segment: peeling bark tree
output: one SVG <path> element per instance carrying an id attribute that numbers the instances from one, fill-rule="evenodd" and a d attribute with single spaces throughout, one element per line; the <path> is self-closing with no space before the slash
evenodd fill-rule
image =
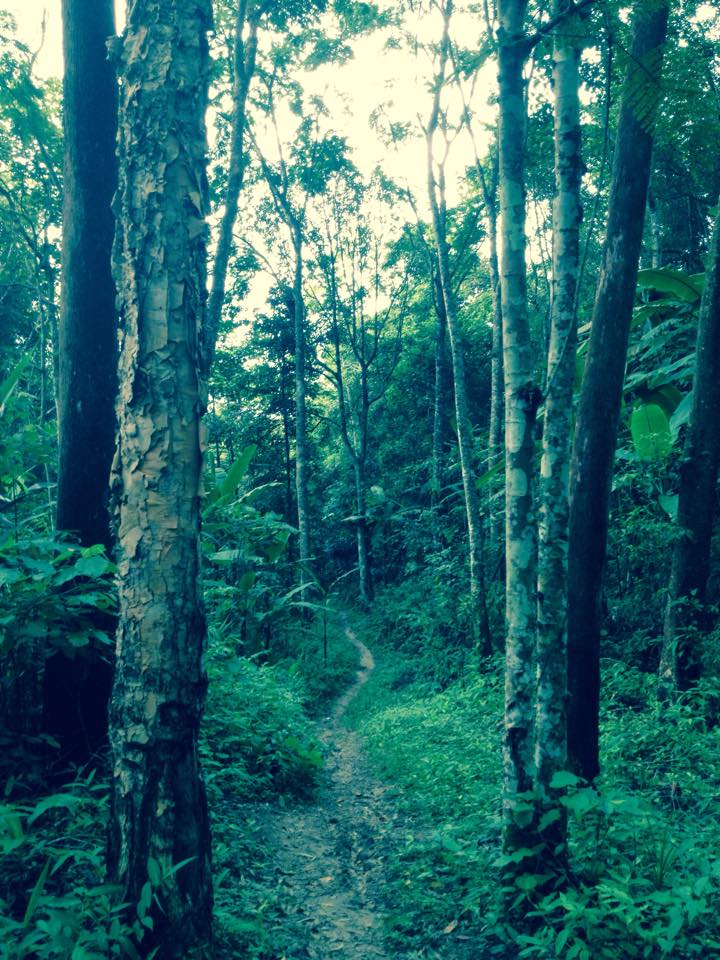
<path id="1" fill-rule="evenodd" d="M 202 661 L 206 630 L 201 597 L 199 538 L 201 469 L 200 420 L 204 402 L 200 371 L 200 341 L 205 297 L 206 203 L 204 114 L 207 100 L 208 54 L 206 32 L 211 23 L 211 4 L 197 0 L 132 0 L 120 56 L 122 84 L 119 126 L 120 175 L 114 265 L 123 322 L 118 411 L 118 442 L 113 479 L 116 506 L 120 604 L 115 682 L 112 695 L 110 736 L 113 756 L 112 807 L 109 852 L 110 873 L 133 912 L 148 881 L 161 906 L 149 906 L 155 929 L 146 936 L 165 958 L 209 957 L 211 906 L 210 845 L 206 798 L 199 767 L 197 739 L 206 682 Z"/>
<path id="2" fill-rule="evenodd" d="M 568 595 L 568 750 L 571 763 L 584 778 L 592 781 L 599 772 L 599 723 L 601 591 L 606 548 L 611 480 L 620 407 L 651 164 L 654 119 L 659 98 L 659 83 L 669 7 L 654 0 L 643 0 L 635 6 L 633 33 L 628 68 L 624 85 L 614 157 L 608 225 L 594 307 L 586 369 L 581 390 L 571 464 Z"/>
<path id="3" fill-rule="evenodd" d="M 553 84 L 554 97 L 555 193 L 553 208 L 553 267 L 551 323 L 539 486 L 537 664 L 536 744 L 535 751 L 537 785 L 541 803 L 555 805 L 557 798 L 550 786 L 553 775 L 567 766 L 566 702 L 567 688 L 566 622 L 567 614 L 568 482 L 575 368 L 576 336 L 575 303 L 579 269 L 580 225 L 582 217 L 580 190 L 582 175 L 579 82 L 580 43 L 577 37 L 579 24 L 572 19 L 564 21 L 555 32 Z M 553 850 L 563 843 L 562 818 L 553 822 L 548 839 Z M 558 0 L 554 9 L 557 16 L 569 8 L 568 0 Z"/>
<path id="4" fill-rule="evenodd" d="M 438 69 L 434 81 L 434 92 L 432 108 L 425 132 L 427 155 L 427 180 L 433 235 L 451 355 L 459 454 L 465 506 L 468 541 L 471 616 L 474 646 L 481 655 L 486 656 L 493 652 L 486 601 L 483 562 L 483 529 L 474 468 L 472 426 L 467 399 L 465 369 L 460 338 L 458 307 L 451 269 L 447 236 L 447 215 L 445 195 L 444 163 L 440 164 L 436 176 L 433 155 L 433 143 L 441 122 L 441 108 L 440 99 L 450 53 L 449 27 L 453 9 L 452 0 L 447 0 L 442 9 L 444 21 L 443 33 L 440 44 Z"/>
<path id="5" fill-rule="evenodd" d="M 715 512 L 715 489 L 720 459 L 720 284 L 720 212 L 715 222 L 700 309 L 697 334 L 692 408 L 684 446 L 680 475 L 678 510 L 679 536 L 675 543 L 665 616 L 660 678 L 665 690 L 690 688 L 700 677 L 702 668 L 701 635 L 711 627 L 714 619 L 704 607 L 709 573 L 712 523 Z"/>
<path id="6" fill-rule="evenodd" d="M 526 122 L 523 69 L 528 50 L 524 29 L 527 0 L 501 0 L 499 7 L 500 22 L 499 39 L 499 171 L 501 230 L 500 273 L 504 342 L 505 391 L 506 565 L 506 653 L 503 832 L 505 850 L 511 851 L 525 845 L 524 812 L 534 779 L 534 743 L 536 560 L 536 539 L 532 486 L 535 419 L 541 393 L 534 382 L 534 363 L 527 311 L 525 249 L 524 133 Z"/>
<path id="7" fill-rule="evenodd" d="M 114 224 L 111 203 L 117 180 L 115 149 L 117 98 L 115 70 L 107 55 L 106 42 L 115 32 L 112 0 L 63 0 L 63 43 L 65 67 L 63 86 L 64 147 L 62 291 L 58 330 L 58 450 L 57 529 L 75 532 L 84 546 L 103 544 L 110 552 L 111 542 L 108 508 L 109 479 L 114 448 L 117 381 L 117 317 L 111 259 Z M 44 677 L 44 728 L 60 742 L 62 759 L 82 764 L 107 742 L 107 710 L 113 668 L 92 649 L 71 659 L 58 652 L 47 662 Z M 112 631 L 107 615 L 98 617 L 98 627 Z"/>

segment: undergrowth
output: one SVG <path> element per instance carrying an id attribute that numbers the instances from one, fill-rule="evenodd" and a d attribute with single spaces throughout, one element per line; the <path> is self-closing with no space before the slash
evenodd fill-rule
<path id="1" fill-rule="evenodd" d="M 720 900 L 720 777 L 717 764 L 720 730 L 716 723 L 718 686 L 708 683 L 673 704 L 658 705 L 655 677 L 612 660 L 603 664 L 603 777 L 596 791 L 567 774 L 565 800 L 571 837 L 571 867 L 564 890 L 549 895 L 542 891 L 542 876 L 526 875 L 516 897 L 530 916 L 534 932 L 517 932 L 499 921 L 504 906 L 500 893 L 500 807 L 502 712 L 501 663 L 487 664 L 483 673 L 467 672 L 442 690 L 421 661 L 407 666 L 408 636 L 401 634 L 401 651 L 392 648 L 392 635 L 377 633 L 378 619 L 384 626 L 388 619 L 382 615 L 364 625 L 365 639 L 376 655 L 376 672 L 350 709 L 350 720 L 360 729 L 378 772 L 398 789 L 398 801 L 413 825 L 395 862 L 389 865 L 388 938 L 393 951 L 419 957 L 505 956 L 563 960 L 617 960 L 621 958 L 676 960 L 720 955 L 720 924 L 715 907 Z"/>
<path id="2" fill-rule="evenodd" d="M 209 690 L 200 745 L 212 820 L 217 957 L 269 960 L 306 943 L 308 932 L 285 915 L 279 885 L 259 814 L 264 804 L 302 802 L 312 796 L 323 762 L 310 715 L 318 715 L 357 670 L 356 653 L 344 639 L 341 626 L 334 618 L 329 625 L 326 663 L 323 656 L 323 631 L 302 633 L 307 644 L 297 666 L 289 660 L 271 666 L 235 655 L 236 639 L 213 632 L 208 656 Z M 93 774 L 80 776 L 59 791 L 47 793 L 43 774 L 51 744 L 25 741 L 23 748 L 6 744 L 0 769 L 5 785 L 0 811 L 0 960 L 86 960 L 113 957 L 139 958 L 145 914 L 140 903 L 129 921 L 117 888 L 106 882 L 105 861 L 108 785 Z"/>

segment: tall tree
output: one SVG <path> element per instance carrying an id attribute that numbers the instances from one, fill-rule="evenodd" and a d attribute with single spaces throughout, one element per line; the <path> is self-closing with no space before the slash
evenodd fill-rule
<path id="1" fill-rule="evenodd" d="M 534 381 L 534 360 L 529 327 L 526 290 L 525 235 L 524 132 L 526 125 L 525 84 L 523 70 L 528 51 L 524 32 L 527 0 L 501 0 L 499 7 L 499 182 L 501 225 L 500 275 L 504 342 L 505 394 L 506 562 L 506 681 L 504 761 L 505 779 L 504 810 L 504 841 L 507 851 L 524 845 L 524 821 L 522 813 L 534 783 L 534 747 L 536 539 L 533 497 L 534 430 L 540 392 Z"/>
<path id="2" fill-rule="evenodd" d="M 115 31 L 113 0 L 62 0 L 64 67 L 63 89 L 64 167 L 62 258 L 62 290 L 58 333 L 58 448 L 57 528 L 76 533 L 84 546 L 100 543 L 111 550 L 108 504 L 110 471 L 114 447 L 117 378 L 117 317 L 111 259 L 114 225 L 111 204 L 117 181 L 115 150 L 117 95 L 115 68 L 108 58 L 106 44 Z M 57 652 L 46 664 L 44 679 L 44 725 L 60 743 L 64 759 L 83 763 L 107 740 L 107 710 L 111 681 L 111 665 L 91 649 L 73 658 Z M 100 615 L 100 626 L 112 629 L 105 615 Z"/>
<path id="3" fill-rule="evenodd" d="M 115 32 L 113 0 L 63 0 L 63 43 L 65 67 L 63 86 L 64 160 L 63 197 L 62 291 L 59 321 L 59 449 L 57 511 L 57 528 L 76 532 L 84 545 L 100 543 L 111 549 L 108 510 L 108 486 L 114 446 L 117 369 L 117 317 L 111 259 L 114 224 L 111 203 L 118 179 L 115 152 L 117 104 L 116 70 L 107 55 L 106 42 Z"/>
<path id="4" fill-rule="evenodd" d="M 553 79 L 555 196 L 553 203 L 553 258 L 550 336 L 539 486 L 537 639 L 536 778 L 542 802 L 553 804 L 552 775 L 566 768 L 567 744 L 565 708 L 567 679 L 566 621 L 567 611 L 568 483 L 576 346 L 576 296 L 579 267 L 580 228 L 582 216 L 580 193 L 582 174 L 579 79 L 581 44 L 578 18 L 564 19 L 555 30 Z M 553 848 L 564 839 L 560 834 L 562 819 L 556 819 L 552 830 Z M 556 0 L 555 15 L 570 12 L 571 4 L 566 0 Z"/>
<path id="5" fill-rule="evenodd" d="M 204 121 L 209 64 L 206 34 L 212 19 L 210 4 L 199 0 L 131 0 L 120 56 L 122 83 L 119 122 L 120 177 L 113 265 L 123 320 L 118 411 L 118 443 L 113 476 L 118 531 L 119 611 L 116 676 L 112 695 L 110 736 L 114 766 L 109 854 L 110 875 L 122 886 L 124 900 L 134 910 L 146 883 L 152 884 L 154 929 L 148 936 L 164 958 L 209 957 L 212 896 L 207 803 L 199 766 L 197 740 L 206 683 L 203 661 L 206 628 L 201 595 L 199 536 L 202 456 L 199 421 L 204 405 L 200 349 L 206 285 L 206 150 Z"/>
<path id="6" fill-rule="evenodd" d="M 431 110 L 425 130 L 428 197 L 437 262 L 437 266 L 451 355 L 457 431 L 467 528 L 470 583 L 470 601 L 474 643 L 479 652 L 486 656 L 493 650 L 486 603 L 483 561 L 483 529 L 474 466 L 472 426 L 468 406 L 465 369 L 460 340 L 458 304 L 451 271 L 447 230 L 447 212 L 444 162 L 440 163 L 436 172 L 433 150 L 436 135 L 444 124 L 441 106 L 441 96 L 451 52 L 449 31 L 453 8 L 452 0 L 445 0 L 441 8 L 443 19 L 443 29 L 438 56 L 438 68 L 433 81 L 433 98 Z M 448 148 L 447 130 L 443 130 L 446 140 L 446 157 Z"/>
<path id="7" fill-rule="evenodd" d="M 220 221 L 211 277 L 211 287 L 206 314 L 203 349 L 206 369 L 210 368 L 215 350 L 225 296 L 228 269 L 233 243 L 233 231 L 237 220 L 239 203 L 247 162 L 247 153 L 245 147 L 248 96 L 256 65 L 259 25 L 269 6 L 269 1 L 239 0 L 235 14 L 232 65 L 232 108 L 230 122 L 230 144 L 223 212 Z"/>
<path id="8" fill-rule="evenodd" d="M 701 635 L 713 622 L 705 605 L 710 563 L 710 551 L 716 494 L 715 490 L 720 460 L 720 289 L 720 211 L 714 225 L 698 322 L 692 405 L 681 462 L 678 507 L 679 534 L 674 546 L 664 625 L 660 674 L 662 684 L 667 688 L 687 689 L 700 678 L 702 667 Z"/>
<path id="9" fill-rule="evenodd" d="M 654 122 L 660 97 L 659 85 L 669 6 L 656 0 L 641 0 L 635 5 L 632 35 L 615 146 L 608 223 L 594 305 L 586 366 L 578 408 L 571 464 L 568 581 L 568 753 L 574 768 L 589 781 L 599 773 L 599 725 L 601 593 L 607 536 L 610 491 L 617 430 L 651 166 Z"/>
<path id="10" fill-rule="evenodd" d="M 329 337 L 332 348 L 332 362 L 317 360 L 336 390 L 340 435 L 353 470 L 355 491 L 355 517 L 360 595 L 363 604 L 370 604 L 374 594 L 371 555 L 370 521 L 367 502 L 368 468 L 371 441 L 370 420 L 372 408 L 385 396 L 400 355 L 402 331 L 408 296 L 407 276 L 397 279 L 392 287 L 381 279 L 382 241 L 366 220 L 365 189 L 351 166 L 330 184 L 321 229 L 317 231 L 318 261 L 325 287 L 324 308 L 329 324 Z"/>

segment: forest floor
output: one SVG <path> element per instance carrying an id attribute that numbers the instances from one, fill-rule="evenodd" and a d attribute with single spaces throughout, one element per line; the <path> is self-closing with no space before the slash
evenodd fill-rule
<path id="1" fill-rule="evenodd" d="M 356 680 L 335 703 L 330 714 L 321 723 L 321 737 L 327 758 L 320 788 L 311 802 L 282 808 L 268 806 L 256 811 L 260 834 L 276 872 L 286 915 L 303 926 L 309 935 L 301 953 L 278 960 L 345 958 L 356 960 L 391 960 L 384 946 L 383 917 L 384 913 L 385 867 L 402 832 L 403 820 L 393 801 L 390 788 L 380 782 L 370 773 L 358 735 L 341 723 L 346 710 L 374 669 L 373 654 L 346 625 L 345 635 L 358 651 L 360 664 Z"/>

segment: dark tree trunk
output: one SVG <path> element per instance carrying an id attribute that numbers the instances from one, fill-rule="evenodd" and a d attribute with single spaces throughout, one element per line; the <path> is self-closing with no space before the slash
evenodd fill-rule
<path id="1" fill-rule="evenodd" d="M 601 593 L 606 547 L 611 481 L 619 416 L 651 164 L 655 107 L 659 98 L 659 81 L 668 14 L 668 6 L 649 0 L 636 4 L 629 64 L 623 92 L 615 150 L 607 232 L 595 301 L 586 369 L 581 391 L 571 463 L 568 596 L 568 754 L 571 765 L 585 778 L 592 781 L 599 772 L 599 725 Z"/>
<path id="2" fill-rule="evenodd" d="M 84 546 L 100 543 L 111 550 L 108 508 L 109 477 L 115 442 L 115 399 L 117 388 L 117 319 L 111 261 L 114 222 L 110 204 L 118 181 L 115 153 L 117 98 L 115 70 L 107 56 L 106 41 L 115 33 L 113 0 L 63 0 L 64 96 L 64 184 L 61 306 L 59 319 L 58 374 L 59 453 L 56 528 L 76 533 Z M 58 652 L 47 662 L 44 677 L 44 728 L 60 742 L 62 760 L 83 764 L 107 742 L 107 710 L 113 667 L 92 649 L 71 659 Z M 113 632 L 112 618 L 100 614 L 98 626 Z"/>
<path id="3" fill-rule="evenodd" d="M 707 581 L 709 576 L 711 539 L 716 497 L 715 489 L 720 457 L 720 285 L 720 213 L 715 222 L 701 305 L 697 335 L 692 409 L 684 447 L 680 476 L 678 511 L 679 536 L 675 543 L 665 617 L 661 670 L 662 685 L 686 690 L 700 679 L 702 668 L 701 634 L 711 628 L 713 617 L 705 607 Z"/>
<path id="4" fill-rule="evenodd" d="M 201 338 L 206 286 L 206 231 L 205 116 L 209 62 L 206 34 L 212 19 L 210 0 L 132 0 L 122 50 L 123 83 L 119 124 L 120 179 L 114 264 L 123 321 L 118 410 L 118 447 L 112 476 L 118 526 L 119 612 L 116 674 L 112 697 L 110 735 L 113 759 L 109 869 L 133 915 L 148 881 L 154 895 L 147 908 L 155 926 L 141 943 L 144 956 L 156 946 L 163 960 L 210 958 L 212 895 L 207 801 L 199 766 L 197 742 L 206 684 L 203 662 L 205 639 L 199 543 L 201 475 L 200 417 L 205 405 L 201 373 Z"/>
<path id="5" fill-rule="evenodd" d="M 65 67 L 63 94 L 65 151 L 62 262 L 62 292 L 59 325 L 59 451 L 57 529 L 77 532 L 83 545 L 101 543 L 111 549 L 108 513 L 108 486 L 115 439 L 115 398 L 117 386 L 117 320 L 111 258 L 114 225 L 111 204 L 117 181 L 115 150 L 117 99 L 115 71 L 107 57 L 106 42 L 115 32 L 112 0 L 63 0 L 63 40 Z"/>

